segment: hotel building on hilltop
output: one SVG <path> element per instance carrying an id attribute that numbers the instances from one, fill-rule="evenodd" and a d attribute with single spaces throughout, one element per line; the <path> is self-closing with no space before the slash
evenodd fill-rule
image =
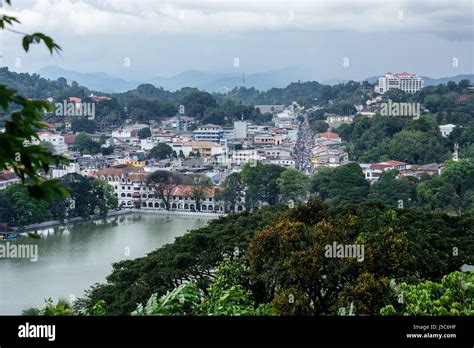
<path id="1" fill-rule="evenodd" d="M 392 73 L 390 72 L 385 74 L 383 77 L 379 77 L 378 81 L 378 85 L 375 86 L 375 92 L 382 94 L 392 89 L 399 89 L 405 92 L 410 93 L 414 93 L 420 90 L 424 87 L 424 80 L 420 77 L 406 72 L 400 73 Z"/>

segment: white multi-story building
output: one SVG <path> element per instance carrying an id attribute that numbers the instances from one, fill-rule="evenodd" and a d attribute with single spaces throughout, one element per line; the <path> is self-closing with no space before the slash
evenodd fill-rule
<path id="1" fill-rule="evenodd" d="M 48 132 L 38 132 L 39 142 L 37 139 L 33 139 L 32 143 L 33 145 L 37 145 L 41 142 L 47 142 L 53 145 L 55 153 L 57 154 L 61 154 L 65 153 L 68 149 L 67 145 L 65 142 L 64 136 L 61 135 Z"/>
<path id="2" fill-rule="evenodd" d="M 223 137 L 223 128 L 220 126 L 215 125 L 211 124 L 207 124 L 199 127 L 193 132 L 194 136 L 194 139 L 200 141 L 209 141 L 219 143 Z"/>
<path id="3" fill-rule="evenodd" d="M 81 174 L 81 169 L 79 163 L 71 163 L 67 165 L 62 165 L 56 168 L 53 168 L 51 172 L 51 177 L 54 179 L 60 178 L 68 174 L 74 174 L 72 173 Z"/>
<path id="4" fill-rule="evenodd" d="M 125 142 L 130 142 L 132 138 L 135 138 L 140 130 L 144 128 L 149 128 L 149 126 L 145 124 L 134 124 L 132 125 L 128 125 L 118 129 L 112 132 L 111 136 Z"/>
<path id="5" fill-rule="evenodd" d="M 245 164 L 245 163 L 254 161 L 255 163 L 265 158 L 261 156 L 260 156 L 257 151 L 258 150 L 253 149 L 250 149 L 246 150 L 238 150 L 233 152 L 232 155 L 232 163 L 239 165 Z"/>
<path id="6" fill-rule="evenodd" d="M 389 73 L 384 74 L 386 75 L 382 77 L 379 77 L 378 84 L 375 88 L 375 92 L 382 94 L 390 90 L 395 89 L 399 89 L 405 92 L 410 93 L 414 93 L 420 90 L 424 87 L 424 80 L 420 77 L 416 75 L 404 72 L 402 73 Z"/>
<path id="7" fill-rule="evenodd" d="M 114 192 L 118 199 L 120 208 L 137 208 L 147 210 L 166 210 L 165 202 L 157 196 L 153 188 L 147 185 L 147 180 L 149 173 L 145 172 L 140 168 L 128 166 L 124 167 L 106 168 L 95 173 L 96 177 L 108 183 L 114 188 Z M 211 187 L 204 192 L 204 196 L 198 204 L 192 193 L 192 188 L 188 185 L 179 185 L 172 190 L 169 199 L 169 205 L 170 211 L 187 212 L 224 213 L 224 202 L 215 199 L 215 194 L 217 187 Z M 245 210 L 243 200 L 239 200 L 231 210 L 239 212 Z"/>

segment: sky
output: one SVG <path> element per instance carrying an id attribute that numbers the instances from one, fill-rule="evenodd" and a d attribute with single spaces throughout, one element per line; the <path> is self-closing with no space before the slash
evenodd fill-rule
<path id="1" fill-rule="evenodd" d="M 128 80 L 154 76 L 172 76 L 187 70 L 198 70 L 218 73 L 225 72 L 252 73 L 291 67 L 305 71 L 309 79 L 321 81 L 329 79 L 361 79 L 393 71 L 406 71 L 424 76 L 443 77 L 474 72 L 474 6 L 472 0 L 270 0 L 219 0 L 211 1 L 189 0 L 12 0 L 12 7 L 4 3 L 2 12 L 18 17 L 21 22 L 14 29 L 30 33 L 39 31 L 51 36 L 62 48 L 61 56 L 50 56 L 43 46 L 33 46 L 27 54 L 22 51 L 20 35 L 4 30 L 0 35 L 0 65 L 19 72 L 35 72 L 49 64 L 80 72 L 105 72 Z"/>

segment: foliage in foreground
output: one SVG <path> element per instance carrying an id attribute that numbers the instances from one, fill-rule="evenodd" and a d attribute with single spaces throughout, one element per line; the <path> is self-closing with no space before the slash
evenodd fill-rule
<path id="1" fill-rule="evenodd" d="M 248 273 L 244 258 L 236 257 L 232 258 L 226 254 L 223 260 L 218 266 L 212 282 L 206 293 L 200 291 L 195 282 L 185 283 L 181 285 L 159 298 L 156 293 L 152 295 L 145 305 L 139 304 L 137 308 L 131 315 L 205 315 L 210 316 L 270 315 L 274 315 L 269 306 L 264 304 L 257 307 L 252 299 L 252 293 L 244 288 L 240 283 L 246 281 L 244 275 Z"/>
<path id="2" fill-rule="evenodd" d="M 393 284 L 392 287 L 397 296 L 397 302 L 383 307 L 380 312 L 383 315 L 474 315 L 474 271 L 464 273 L 462 272 L 453 272 L 443 277 L 441 282 L 426 281 L 411 285 L 404 282 L 399 284 Z"/>
<path id="3" fill-rule="evenodd" d="M 279 315 L 335 315 L 339 313 L 349 313 L 378 315 L 381 308 L 395 301 L 395 295 L 390 288 L 390 279 L 411 284 L 427 279 L 437 281 L 450 272 L 457 271 L 464 264 L 473 264 L 473 235 L 474 217 L 470 215 L 452 216 L 440 213 L 429 213 L 412 209 L 393 209 L 378 203 L 370 203 L 347 205 L 334 210 L 316 200 L 293 209 L 284 209 L 275 206 L 263 208 L 257 212 L 232 215 L 212 221 L 205 227 L 192 231 L 142 258 L 118 262 L 113 265 L 114 270 L 107 278 L 107 283 L 94 286 L 77 304 L 82 309 L 92 306 L 102 299 L 107 303 L 107 313 L 111 315 L 128 315 L 137 308 L 137 303 L 145 304 L 154 293 L 154 303 L 158 304 L 163 296 L 172 294 L 167 303 L 184 291 L 194 293 L 200 309 L 209 314 L 225 313 L 212 304 L 220 303 L 218 298 L 211 298 L 213 285 L 217 284 L 216 269 L 224 254 L 232 253 L 236 247 L 250 265 L 248 270 L 239 272 L 241 279 L 235 282 L 236 288 L 226 286 L 227 298 L 240 297 L 250 291 L 256 307 L 266 303 Z M 325 247 L 334 243 L 364 245 L 363 261 L 354 258 L 328 258 L 325 254 Z M 197 313 L 193 306 L 179 314 Z"/>

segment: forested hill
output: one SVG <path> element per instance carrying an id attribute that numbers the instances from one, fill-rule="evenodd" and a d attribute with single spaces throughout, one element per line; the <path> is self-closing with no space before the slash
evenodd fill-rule
<path id="1" fill-rule="evenodd" d="M 314 81 L 309 82 L 294 82 L 283 88 L 273 88 L 267 91 L 260 91 L 254 88 L 236 88 L 226 93 L 216 93 L 210 94 L 218 101 L 228 99 L 248 105 L 269 104 L 283 104 L 287 105 L 294 101 L 298 101 L 302 104 L 313 104 L 319 100 L 326 101 L 331 99 L 350 98 L 359 93 L 363 87 L 368 91 L 372 90 L 371 85 L 366 82 L 362 84 L 352 81 L 334 86 L 324 85 Z M 72 96 L 83 98 L 89 95 L 93 91 L 74 82 L 68 85 L 66 79 L 48 80 L 37 74 L 19 73 L 13 72 L 4 67 L 0 71 L 0 80 L 7 85 L 18 90 L 21 94 L 31 98 L 43 98 L 52 97 L 56 99 Z M 150 84 L 142 84 L 135 89 L 120 93 L 105 93 L 101 91 L 95 92 L 116 98 L 119 102 L 125 104 L 134 99 L 143 99 L 164 102 L 170 102 L 179 103 L 185 96 L 200 91 L 196 88 L 186 87 L 174 92 L 168 91 L 162 88 L 158 88 Z"/>

